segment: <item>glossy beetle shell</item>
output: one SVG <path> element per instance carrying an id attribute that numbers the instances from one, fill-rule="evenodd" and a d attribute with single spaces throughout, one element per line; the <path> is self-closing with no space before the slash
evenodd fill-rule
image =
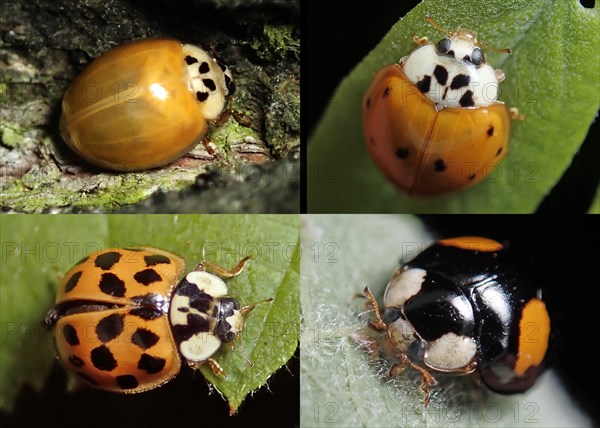
<path id="1" fill-rule="evenodd" d="M 220 73 L 216 80 L 190 76 L 190 63 L 184 49 L 189 46 L 175 40 L 161 39 L 150 39 L 137 41 L 117 47 L 103 54 L 78 76 L 63 98 L 60 128 L 63 138 L 74 151 L 89 162 L 100 167 L 120 171 L 139 171 L 164 165 L 178 158 L 189 151 L 205 136 L 208 127 L 207 120 L 213 120 L 221 113 L 227 93 L 225 67 L 220 66 L 201 49 L 195 48 L 203 57 L 197 65 L 210 64 L 210 73 Z M 222 102 L 215 114 L 213 104 L 208 118 L 205 109 L 209 91 L 211 102 L 217 93 Z M 206 97 L 200 97 L 197 86 L 207 81 L 212 82 L 204 93 Z"/>
<path id="2" fill-rule="evenodd" d="M 384 303 L 389 321 L 388 332 L 391 342 L 399 352 L 406 354 L 413 363 L 424 366 L 430 371 L 465 374 L 478 370 L 484 384 L 491 390 L 503 394 L 521 393 L 532 387 L 545 367 L 544 360 L 548 348 L 550 331 L 550 317 L 538 291 L 530 287 L 507 261 L 503 245 L 490 239 L 479 237 L 459 237 L 439 241 L 397 270 L 387 287 L 384 297 Z"/>
<path id="3" fill-rule="evenodd" d="M 366 145 L 373 159 L 383 173 L 400 189 L 414 195 L 431 195 L 443 193 L 471 186 L 485 179 L 507 152 L 510 133 L 510 114 L 505 104 L 499 102 L 486 106 L 474 108 L 448 108 L 438 111 L 434 105 L 406 76 L 400 63 L 386 67 L 377 73 L 363 99 L 363 120 Z"/>

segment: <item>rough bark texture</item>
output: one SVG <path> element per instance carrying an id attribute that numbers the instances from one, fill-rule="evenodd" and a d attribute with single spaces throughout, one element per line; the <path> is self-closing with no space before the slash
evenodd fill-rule
<path id="1" fill-rule="evenodd" d="M 130 212 L 299 212 L 300 81 L 299 48 L 299 6 L 297 1 L 272 2 L 250 1 L 190 1 L 172 2 L 162 1 L 86 0 L 77 2 L 42 0 L 21 1 L 10 0 L 2 3 L 0 54 L 1 73 L 0 78 L 1 135 L 0 150 L 0 201 L 3 212 L 103 212 L 121 209 Z M 79 72 L 95 58 L 112 47 L 130 40 L 150 37 L 168 37 L 199 45 L 231 67 L 238 91 L 228 104 L 232 113 L 225 124 L 212 127 L 208 137 L 215 152 L 210 154 L 201 143 L 187 155 L 162 168 L 138 173 L 111 173 L 91 166 L 79 158 L 63 142 L 58 131 L 62 95 Z"/>

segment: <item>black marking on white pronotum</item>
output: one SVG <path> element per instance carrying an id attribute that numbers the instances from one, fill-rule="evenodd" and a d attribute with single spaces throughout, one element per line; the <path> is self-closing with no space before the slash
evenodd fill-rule
<path id="1" fill-rule="evenodd" d="M 223 280 L 212 274 L 201 271 L 195 271 L 188 274 L 180 283 L 173 293 L 169 314 L 173 335 L 183 357 L 190 363 L 198 363 L 208 360 L 220 347 L 222 343 L 233 340 L 242 328 L 243 322 L 239 304 L 236 300 L 227 296 L 227 287 Z"/>
<path id="2" fill-rule="evenodd" d="M 220 64 L 206 52 L 197 46 L 186 44 L 182 46 L 190 82 L 192 86 L 192 90 L 196 95 L 197 100 L 201 103 L 204 117 L 208 120 L 216 120 L 220 115 L 225 107 L 226 97 L 234 92 L 235 88 L 230 71 L 226 66 Z"/>
<path id="3" fill-rule="evenodd" d="M 408 56 L 401 60 L 404 73 L 414 85 L 440 108 L 451 107 L 477 107 L 490 105 L 496 102 L 499 81 L 493 67 L 484 63 L 480 49 L 470 42 L 464 40 L 450 39 L 444 39 L 436 46 L 429 44 L 419 47 Z M 481 62 L 477 64 L 481 58 Z"/>

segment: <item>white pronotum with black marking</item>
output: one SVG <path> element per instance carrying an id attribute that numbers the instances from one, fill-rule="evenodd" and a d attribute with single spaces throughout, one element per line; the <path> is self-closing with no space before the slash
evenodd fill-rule
<path id="1" fill-rule="evenodd" d="M 202 271 L 192 271 L 182 280 L 173 293 L 169 314 L 172 329 L 176 342 L 183 357 L 193 366 L 197 366 L 206 361 L 217 352 L 223 342 L 230 342 L 239 334 L 243 327 L 243 318 L 238 301 L 227 296 L 228 289 L 224 281 L 212 274 Z"/>
<path id="2" fill-rule="evenodd" d="M 403 64 L 403 70 L 408 79 L 437 106 L 440 110 L 447 107 L 479 107 L 491 105 L 497 102 L 499 84 L 504 78 L 503 73 L 486 64 L 484 54 L 477 45 L 476 37 L 472 32 L 465 30 L 460 30 L 439 41 L 437 45 L 427 44 L 416 49 L 408 56 L 401 59 L 400 64 Z"/>
<path id="3" fill-rule="evenodd" d="M 398 269 L 388 284 L 384 296 L 385 312 L 383 316 L 387 324 L 389 339 L 397 350 L 407 353 L 412 361 L 420 361 L 430 369 L 442 372 L 462 372 L 474 370 L 477 347 L 471 331 L 461 327 L 472 324 L 473 314 L 470 303 L 464 295 L 457 294 L 450 296 L 451 291 L 444 286 L 444 278 L 439 277 L 434 273 L 421 268 L 405 266 Z M 435 332 L 424 329 L 422 324 L 436 326 L 439 331 Z M 422 323 L 423 315 L 433 317 L 430 322 Z M 419 329 L 415 328 L 410 319 L 419 321 Z M 429 312 L 425 314 L 424 307 L 428 308 Z M 460 319 L 452 320 L 448 317 L 455 317 Z"/>
<path id="4" fill-rule="evenodd" d="M 216 120 L 221 114 L 225 106 L 227 96 L 232 95 L 235 91 L 235 87 L 230 70 L 224 64 L 220 63 L 199 47 L 189 44 L 184 44 L 182 48 L 189 75 L 189 81 L 191 86 L 190 90 L 195 93 L 198 100 L 202 105 L 203 116 L 208 120 Z"/>

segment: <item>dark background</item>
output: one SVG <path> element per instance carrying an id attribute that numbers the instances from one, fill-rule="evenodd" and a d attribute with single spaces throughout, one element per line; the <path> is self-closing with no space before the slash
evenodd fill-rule
<path id="1" fill-rule="evenodd" d="M 153 390 L 138 394 L 118 394 L 86 388 L 74 393 L 65 393 L 66 377 L 64 369 L 56 362 L 41 392 L 37 393 L 27 386 L 21 391 L 13 413 L 9 414 L 0 411 L 0 426 L 4 428 L 44 426 L 51 422 L 50 426 L 64 428 L 75 427 L 79 428 L 154 427 L 197 427 L 262 426 L 268 421 L 279 427 L 297 427 L 299 422 L 299 350 L 290 361 L 268 380 L 267 385 L 259 389 L 253 396 L 249 395 L 235 416 L 230 416 L 226 401 L 215 390 L 211 393 L 202 375 L 182 366 L 181 374 L 168 383 Z"/>
<path id="2" fill-rule="evenodd" d="M 422 218 L 436 237 L 444 238 L 469 235 L 482 236 L 494 239 L 506 245 L 512 262 L 533 287 L 541 289 L 551 317 L 551 337 L 548 355 L 548 363 L 561 377 L 574 401 L 582 406 L 594 419 L 596 423 L 600 423 L 600 414 L 597 404 L 597 374 L 595 366 L 596 357 L 588 344 L 597 340 L 599 305 L 597 295 L 600 258 L 600 216 L 590 216 L 472 215 L 423 215 Z"/>
<path id="3" fill-rule="evenodd" d="M 344 7 L 339 16 L 322 12 L 317 2 L 304 2 L 303 11 L 308 28 L 304 26 L 302 79 L 303 87 L 302 111 L 304 135 L 309 137 L 327 105 L 328 101 L 339 83 L 378 43 L 395 23 L 418 4 L 420 0 L 378 0 L 369 2 L 362 7 Z M 600 132 L 597 120 L 590 130 L 586 140 L 558 184 L 552 190 L 538 207 L 537 214 L 557 213 L 571 214 L 587 212 L 600 182 L 600 168 L 597 163 L 600 158 L 600 144 L 597 143 Z M 580 0 L 585 7 L 594 6 L 594 0 Z"/>

